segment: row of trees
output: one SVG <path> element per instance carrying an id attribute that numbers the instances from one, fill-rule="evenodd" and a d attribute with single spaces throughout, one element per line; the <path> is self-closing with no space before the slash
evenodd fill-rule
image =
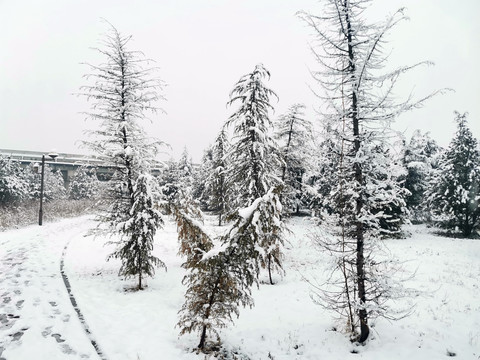
<path id="1" fill-rule="evenodd" d="M 32 164 L 26 167 L 22 167 L 19 162 L 8 157 L 0 156 L 0 205 L 7 206 L 13 206 L 21 202 L 40 198 L 41 176 L 38 170 L 38 165 Z M 99 182 L 95 174 L 95 170 L 86 166 L 80 166 L 75 173 L 71 180 L 69 188 L 65 188 L 63 174 L 59 171 L 54 171 L 48 164 L 45 165 L 44 182 L 45 186 L 44 191 L 44 197 L 46 201 L 68 199 L 78 200 L 80 199 L 91 198 L 99 192 Z"/>
<path id="2" fill-rule="evenodd" d="M 478 179 L 480 163 L 477 143 L 468 129 L 465 115 L 457 114 L 458 131 L 448 150 L 442 152 L 429 137 L 416 132 L 408 144 L 393 144 L 389 124 L 401 113 L 422 105 L 432 94 L 416 101 L 393 102 L 392 91 L 399 76 L 423 63 L 385 72 L 385 36 L 405 16 L 399 11 L 382 24 L 368 25 L 361 16 L 369 0 L 327 0 L 321 16 L 304 13 L 299 15 L 313 30 L 316 40 L 312 48 L 320 68 L 312 73 L 319 87 L 321 131 L 315 135 L 312 124 L 305 118 L 303 105 L 295 104 L 274 123 L 271 118 L 272 100 L 278 96 L 264 84 L 271 75 L 261 64 L 235 84 L 228 104 L 237 106 L 205 154 L 201 167 L 195 169 L 185 151 L 178 163 L 169 162 L 160 177 L 155 179 L 150 176 L 150 167 L 161 143 L 148 137 L 141 125 L 148 111 L 155 111 L 163 85 L 141 53 L 126 49 L 129 40 L 112 27 L 99 51 L 107 60 L 101 65 L 88 65 L 92 71 L 86 76 L 91 82 L 81 90 L 92 103 L 92 111 L 86 115 L 99 123 L 85 144 L 116 169 L 105 194 L 106 205 L 98 215 L 98 227 L 92 232 L 109 236 L 116 249 L 109 257 L 121 259 L 120 276 L 138 278 L 137 290 L 144 288 L 144 279 L 166 264 L 152 254 L 155 232 L 163 226 L 165 216 L 172 216 L 177 223 L 180 252 L 184 257 L 186 295 L 178 323 L 181 334 L 196 332 L 200 334 L 199 350 L 208 350 L 208 335 L 215 335 L 238 315 L 240 306 L 254 306 L 250 287 L 259 285 L 260 272 L 268 273 L 268 282 L 274 285 L 274 271 L 282 273 L 282 248 L 285 238 L 284 218 L 305 208 L 313 210 L 319 221 L 333 236 L 317 236 L 317 243 L 336 257 L 335 274 L 319 293 L 319 301 L 339 314 L 345 320 L 352 339 L 361 343 L 367 340 L 370 332 L 369 321 L 376 316 L 389 316 L 388 301 L 393 296 L 390 263 L 377 260 L 379 239 L 400 234 L 402 224 L 410 217 L 416 221 L 437 220 L 446 225 L 458 227 L 467 237 L 478 227 L 479 211 Z M 226 230 L 222 236 L 213 237 L 203 228 L 200 207 L 215 212 Z"/>
<path id="3" fill-rule="evenodd" d="M 238 311 L 238 306 L 252 306 L 251 287 L 259 284 L 259 275 L 262 268 L 268 272 L 269 283 L 274 283 L 272 273 L 282 269 L 283 224 L 281 220 L 282 206 L 280 200 L 283 182 L 276 173 L 283 160 L 269 131 L 272 125 L 269 113 L 273 108 L 269 99 L 276 94 L 263 83 L 270 75 L 262 65 L 258 65 L 253 72 L 241 77 L 231 92 L 229 104 L 238 106 L 221 131 L 212 150 L 212 166 L 203 190 L 195 186 L 195 172 L 186 151 L 178 163 L 170 162 L 156 181 L 147 174 L 160 143 L 147 137 L 140 124 L 148 110 L 155 111 L 154 103 L 162 97 L 158 93 L 163 84 L 152 75 L 154 68 L 148 67 L 148 61 L 126 47 L 130 37 L 123 37 L 113 26 L 104 41 L 106 49 L 96 49 L 107 57 L 107 61 L 101 66 L 90 65 L 93 85 L 84 86 L 81 93 L 93 102 L 92 112 L 87 115 L 100 123 L 85 144 L 110 162 L 110 166 L 116 169 L 106 192 L 107 205 L 98 215 L 98 226 L 93 233 L 110 236 L 116 250 L 109 257 L 121 259 L 119 275 L 138 278 L 138 289 L 143 289 L 145 276 L 153 276 L 156 267 L 166 267 L 161 260 L 152 255 L 154 234 L 162 225 L 164 216 L 171 215 L 177 223 L 180 243 L 180 252 L 187 259 L 183 265 L 187 271 L 184 281 L 187 290 L 178 325 L 183 333 L 200 330 L 199 350 L 207 347 L 207 335 L 226 325 Z M 207 191 L 210 195 L 207 201 L 219 214 L 219 223 L 227 222 L 228 226 L 224 235 L 213 238 L 202 228 L 201 214 L 193 194 L 203 196 Z M 226 131 L 233 133 L 233 138 L 227 140 Z"/>

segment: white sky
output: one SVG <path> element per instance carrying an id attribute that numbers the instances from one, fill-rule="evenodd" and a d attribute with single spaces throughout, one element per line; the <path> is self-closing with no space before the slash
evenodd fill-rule
<path id="1" fill-rule="evenodd" d="M 317 102 L 308 87 L 312 82 L 307 69 L 316 67 L 308 48 L 311 32 L 294 14 L 300 10 L 319 13 L 321 7 L 316 0 L 164 0 L 160 1 L 92 0 L 75 1 L 59 0 L 0 0 L 0 148 L 85 153 L 75 142 L 84 138 L 82 131 L 95 125 L 79 113 L 89 109 L 86 99 L 72 95 L 86 82 L 81 78 L 88 70 L 81 62 L 97 63 L 102 59 L 92 50 L 108 27 L 100 18 L 108 19 L 123 35 L 134 35 L 129 49 L 142 51 L 160 67 L 159 75 L 168 85 L 164 92 L 168 102 L 161 104 L 168 114 L 153 116 L 154 125 L 148 125 L 151 135 L 172 145 L 174 157 L 178 157 L 186 145 L 194 160 L 199 162 L 203 149 L 212 141 L 223 123 L 235 108 L 226 108 L 229 93 L 237 80 L 261 62 L 270 70 L 272 77 L 268 85 L 279 95 L 275 116 L 282 114 L 292 103 L 303 102 L 311 109 Z M 411 20 L 398 26 L 391 35 L 392 64 L 405 65 L 423 60 L 432 60 L 437 66 L 419 70 L 405 78 L 398 93 L 406 96 L 412 89 L 419 97 L 442 87 L 454 88 L 456 92 L 433 99 L 422 109 L 403 115 L 394 126 L 409 136 L 416 127 L 427 131 L 443 146 L 448 145 L 454 131 L 453 111 L 470 112 L 469 123 L 475 137 L 480 138 L 480 78 L 477 61 L 480 57 L 478 38 L 480 31 L 480 0 L 376 0 L 374 13 L 381 17 L 404 5 Z"/>

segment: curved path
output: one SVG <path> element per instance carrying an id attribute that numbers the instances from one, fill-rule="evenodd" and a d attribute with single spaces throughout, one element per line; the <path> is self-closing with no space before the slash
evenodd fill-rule
<path id="1" fill-rule="evenodd" d="M 80 239 L 91 224 L 84 218 L 76 218 L 42 226 L 32 226 L 22 229 L 0 233 L 0 360 L 15 360 L 38 359 L 52 360 L 61 359 L 105 359 L 84 322 L 69 285 L 68 279 L 63 269 L 63 256 L 69 241 L 76 238 Z M 62 267 L 59 273 L 59 262 Z"/>

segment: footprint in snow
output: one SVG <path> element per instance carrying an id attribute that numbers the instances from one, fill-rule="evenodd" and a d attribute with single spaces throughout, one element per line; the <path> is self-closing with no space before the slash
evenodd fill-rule
<path id="1" fill-rule="evenodd" d="M 50 336 L 54 337 L 57 342 L 57 343 L 61 343 L 65 342 L 65 340 L 61 338 L 61 335 L 57 333 L 55 333 Z"/>

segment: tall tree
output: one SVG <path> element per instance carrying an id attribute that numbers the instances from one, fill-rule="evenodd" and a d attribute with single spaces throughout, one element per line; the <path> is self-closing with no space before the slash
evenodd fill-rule
<path id="1" fill-rule="evenodd" d="M 435 173 L 428 191 L 428 203 L 437 220 L 446 227 L 453 230 L 458 228 L 466 238 L 470 236 L 474 230 L 480 227 L 480 153 L 477 140 L 469 129 L 467 122 L 467 114 L 461 114 L 455 111 L 455 119 L 457 123 L 457 130 Z"/>
<path id="2" fill-rule="evenodd" d="M 102 65 L 87 64 L 92 71 L 84 77 L 92 83 L 82 87 L 82 94 L 92 103 L 92 110 L 85 115 L 99 123 L 97 129 L 89 132 L 90 138 L 83 143 L 98 154 L 107 164 L 115 169 L 106 196 L 106 208 L 98 217 L 99 225 L 95 232 L 112 236 L 117 235 L 120 239 L 115 241 L 118 247 L 113 256 L 119 256 L 124 264 L 119 274 L 129 276 L 134 275 L 126 264 L 132 255 L 124 245 L 133 241 L 140 247 L 141 237 L 133 233 L 124 226 L 131 216 L 131 212 L 139 195 L 135 193 L 135 186 L 140 175 L 149 172 L 149 166 L 152 162 L 160 144 L 158 140 L 148 138 L 141 125 L 142 121 L 146 120 L 146 112 L 157 112 L 156 103 L 163 98 L 159 93 L 164 84 L 154 76 L 155 68 L 149 67 L 150 61 L 144 58 L 141 52 L 128 50 L 128 44 L 132 36 L 123 36 L 112 25 L 110 31 L 104 38 L 102 43 L 103 47 L 95 49 L 106 58 Z M 138 264 L 137 269 L 143 269 L 144 265 Z M 143 262 L 149 257 L 140 257 Z"/>
<path id="3" fill-rule="evenodd" d="M 377 166 L 388 166 L 388 161 L 380 159 L 383 152 L 374 151 L 377 146 L 382 146 L 386 141 L 386 129 L 399 113 L 420 105 L 425 99 L 415 102 L 410 99 L 396 104 L 392 98 L 392 91 L 399 75 L 419 65 L 402 67 L 386 73 L 382 71 L 388 58 L 384 53 L 385 36 L 404 17 L 401 10 L 380 24 L 369 24 L 365 21 L 364 12 L 371 0 L 324 0 L 325 6 L 321 15 L 299 14 L 314 32 L 316 43 L 311 48 L 321 69 L 312 72 L 314 79 L 321 87 L 317 94 L 324 103 L 319 111 L 324 122 L 328 125 L 335 152 L 338 156 L 337 192 L 340 198 L 336 203 L 341 224 L 341 240 L 337 245 L 340 260 L 339 269 L 346 276 L 346 263 L 352 264 L 349 278 L 353 280 L 353 287 L 344 275 L 343 294 L 347 300 L 345 312 L 349 312 L 347 319 L 351 322 L 351 331 L 355 334 L 359 330 L 356 340 L 362 343 L 367 340 L 370 331 L 368 321 L 370 317 L 384 310 L 379 304 L 379 296 L 373 293 L 382 284 L 369 268 L 376 265 L 370 246 L 373 242 L 380 226 L 381 213 L 377 213 L 371 202 L 372 196 L 378 199 L 395 194 L 398 187 L 387 193 L 384 180 L 377 179 L 375 172 L 370 171 L 368 167 L 374 160 Z M 382 168 L 382 173 L 388 177 L 388 171 Z"/>
<path id="4" fill-rule="evenodd" d="M 287 112 L 279 117 L 275 123 L 276 127 L 275 136 L 279 144 L 283 162 L 281 169 L 281 179 L 284 183 L 284 189 L 282 193 L 282 202 L 287 210 L 294 209 L 298 214 L 303 191 L 303 177 L 309 166 L 308 161 L 310 160 L 313 135 L 313 126 L 311 122 L 305 119 L 305 105 L 301 104 L 294 104 L 289 108 Z"/>
<path id="5" fill-rule="evenodd" d="M 271 196 L 272 207 L 264 206 L 262 210 L 267 211 L 279 205 L 279 191 L 272 191 L 283 183 L 277 176 L 281 163 L 278 147 L 272 136 L 273 125 L 268 112 L 274 108 L 270 103 L 270 98 L 277 95 L 264 85 L 264 79 L 270 78 L 270 73 L 261 65 L 257 65 L 252 72 L 241 77 L 230 94 L 229 104 L 239 103 L 237 110 L 230 116 L 225 125 L 233 128 L 233 141 L 228 154 L 228 161 L 229 165 L 227 183 L 234 194 L 231 198 L 233 203 L 231 213 L 236 214 L 242 208 L 247 208 L 270 192 Z M 263 251 L 258 253 L 258 258 L 253 260 L 257 261 L 268 270 L 270 282 L 273 284 L 271 273 L 274 267 L 281 268 L 281 255 L 276 254 L 283 240 L 280 233 L 270 236 L 264 230 L 270 227 L 269 222 L 281 223 L 278 212 L 260 215 L 260 223 L 248 230 L 257 232 L 260 237 L 252 236 L 256 240 L 252 243 L 252 247 L 261 246 Z"/>

